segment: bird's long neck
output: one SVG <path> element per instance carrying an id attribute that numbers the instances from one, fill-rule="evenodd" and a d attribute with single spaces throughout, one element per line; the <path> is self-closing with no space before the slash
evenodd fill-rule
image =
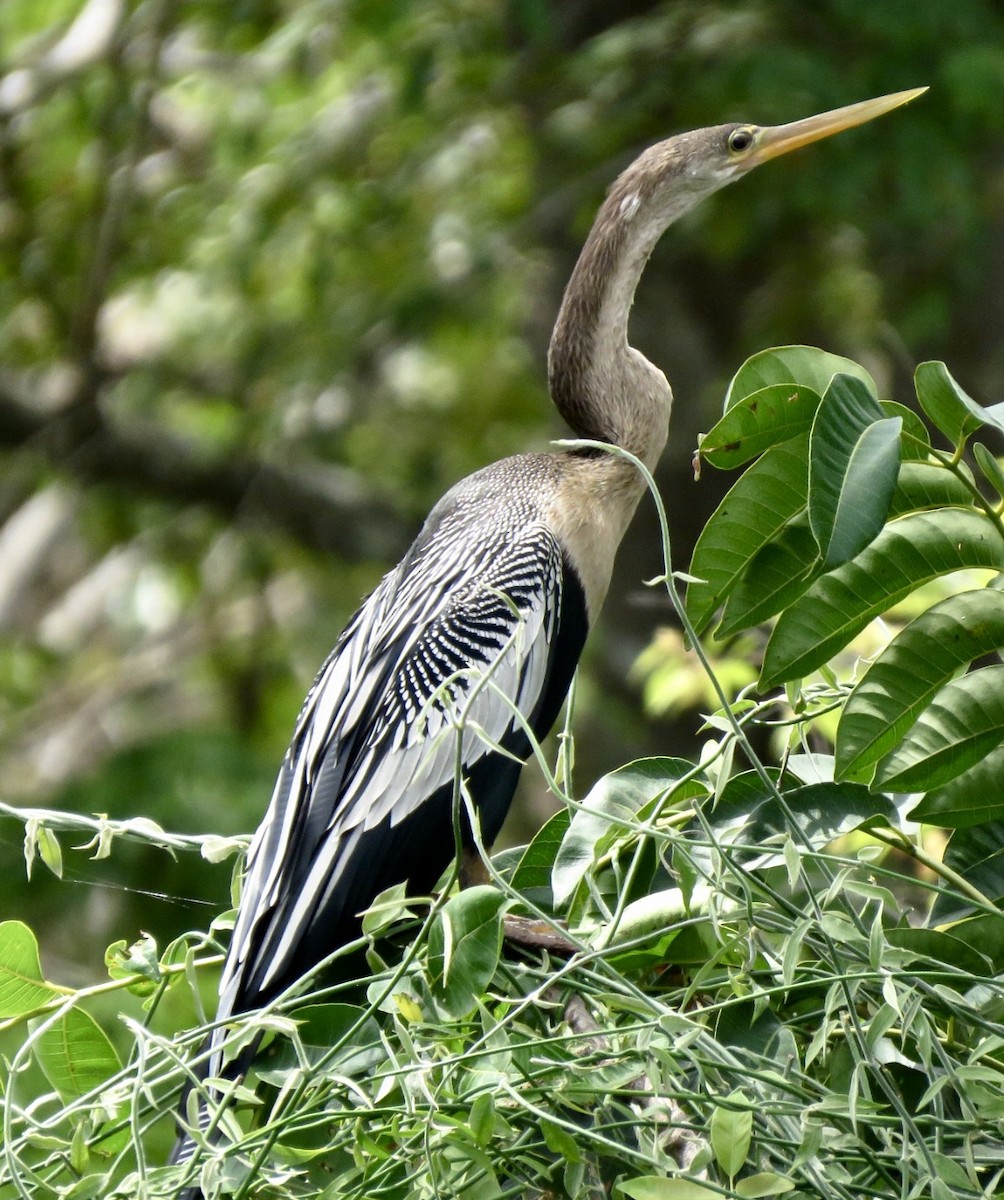
<path id="1" fill-rule="evenodd" d="M 577 436 L 616 444 L 637 455 L 648 465 L 653 467 L 666 442 L 671 392 L 663 374 L 628 344 L 628 317 L 639 279 L 653 248 L 669 221 L 665 213 L 653 213 L 643 184 L 628 172 L 616 182 L 598 215 L 566 289 L 552 337 L 549 356 L 549 382 L 553 402 Z"/>

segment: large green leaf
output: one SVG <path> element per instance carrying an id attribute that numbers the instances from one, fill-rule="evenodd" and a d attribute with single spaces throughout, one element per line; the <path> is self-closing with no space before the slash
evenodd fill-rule
<path id="1" fill-rule="evenodd" d="M 964 568 L 1004 568 L 1004 543 L 994 527 L 980 514 L 962 508 L 910 514 L 886 526 L 873 543 L 854 559 L 820 578 L 779 618 L 766 648 L 760 682 L 763 689 L 803 676 L 823 665 L 871 621 L 930 579 Z"/>
<path id="2" fill-rule="evenodd" d="M 822 562 L 818 559 L 816 543 L 806 520 L 798 519 L 782 529 L 776 538 L 760 548 L 728 596 L 718 632 L 719 637 L 729 636 L 766 620 L 794 602 L 822 570 Z"/>
<path id="3" fill-rule="evenodd" d="M 908 815 L 911 820 L 921 821 L 947 828 L 961 829 L 976 825 L 1004 821 L 1004 790 L 1000 787 L 1004 776 L 1004 746 L 998 746 L 963 773 L 940 788 L 930 791 Z"/>
<path id="4" fill-rule="evenodd" d="M 503 910 L 507 903 L 505 895 L 491 885 L 478 885 L 462 891 L 447 902 L 432 925 L 429 937 L 429 954 L 434 996 L 445 1012 L 454 1017 L 463 1017 L 474 1009 L 492 980 L 500 958 L 503 932 Z"/>
<path id="5" fill-rule="evenodd" d="M 806 502 L 807 480 L 807 434 L 771 448 L 738 479 L 707 523 L 695 547 L 689 573 L 700 581 L 688 584 L 686 600 L 687 612 L 698 633 L 705 631 L 717 610 L 760 549 L 775 538 L 790 520 L 802 511 Z"/>
<path id="6" fill-rule="evenodd" d="M 571 818 L 568 809 L 562 808 L 548 819 L 522 853 L 514 869 L 510 882 L 514 890 L 524 893 L 550 888 L 550 877 L 558 850 L 568 831 Z"/>
<path id="7" fill-rule="evenodd" d="M 60 993 L 45 982 L 42 975 L 37 941 L 31 929 L 21 921 L 11 920 L 0 923 L 0 1019 L 16 1017 L 29 1013 L 58 997 Z"/>
<path id="8" fill-rule="evenodd" d="M 868 385 L 872 393 L 877 394 L 874 382 L 866 370 L 852 360 L 810 346 L 792 345 L 764 350 L 748 358 L 733 378 L 727 390 L 724 407 L 726 411 L 754 392 L 772 385 L 802 385 L 822 396 L 834 375 L 841 373 L 857 377 Z"/>
<path id="9" fill-rule="evenodd" d="M 813 389 L 792 383 L 770 385 L 752 393 L 733 405 L 699 442 L 699 456 L 718 469 L 732 469 L 749 461 L 774 445 L 788 440 L 808 430 L 820 401 L 820 394 Z"/>
<path id="10" fill-rule="evenodd" d="M 753 1127 L 753 1109 L 748 1098 L 739 1088 L 713 1108 L 710 1123 L 710 1143 L 719 1168 L 732 1181 L 745 1164 L 750 1150 Z"/>
<path id="11" fill-rule="evenodd" d="M 732 777 L 714 806 L 706 805 L 701 825 L 692 827 L 699 842 L 704 841 L 706 828 L 717 844 L 731 846 L 747 870 L 782 863 L 785 837 L 791 833 L 793 820 L 803 839 L 816 848 L 821 848 L 837 838 L 881 818 L 885 822 L 896 821 L 896 809 L 886 795 L 870 793 L 866 787 L 855 784 L 815 783 L 785 790 L 782 805 L 757 772 L 749 771 Z M 712 851 L 701 846 L 691 852 L 696 860 L 710 859 Z"/>
<path id="12" fill-rule="evenodd" d="M 966 506 L 972 502 L 972 493 L 958 476 L 941 464 L 924 462 L 904 461 L 900 467 L 896 486 L 890 503 L 888 515 L 890 519 L 910 512 L 947 506 Z"/>
<path id="13" fill-rule="evenodd" d="M 555 859 L 551 879 L 555 907 L 559 908 L 566 904 L 601 850 L 638 820 L 638 814 L 648 805 L 662 796 L 694 768 L 685 759 L 667 758 L 642 759 L 629 763 L 598 780 L 574 814 Z"/>
<path id="14" fill-rule="evenodd" d="M 659 1176 L 640 1176 L 633 1179 L 620 1182 L 618 1186 L 622 1194 L 630 1200 L 708 1200 L 721 1195 L 719 1190 L 688 1179 L 678 1177 L 670 1178 Z"/>
<path id="15" fill-rule="evenodd" d="M 865 778 L 876 761 L 889 753 L 942 686 L 977 657 L 1004 645 L 1004 593 L 987 588 L 956 594 L 933 606 L 906 626 L 872 664 L 845 704 L 838 726 L 835 750 L 837 778 Z"/>
<path id="16" fill-rule="evenodd" d="M 956 831 L 952 836 L 944 853 L 944 862 L 994 903 L 1004 897 L 1004 823 L 996 821 Z M 984 936 L 975 938 L 970 937 L 972 923 L 955 926 L 950 931 L 983 953 L 998 961 L 1004 952 L 1004 916 L 988 916 L 982 930 Z M 955 891 L 946 891 L 939 895 L 932 910 L 931 924 L 942 924 L 972 913 L 974 906 L 968 898 Z"/>
<path id="17" fill-rule="evenodd" d="M 992 424 L 1004 433 L 1004 414 L 1000 405 L 985 408 L 974 401 L 957 383 L 942 361 L 929 361 L 920 364 L 915 370 L 915 387 L 921 407 L 933 423 L 943 432 L 953 445 L 959 444 L 984 424 Z"/>
<path id="18" fill-rule="evenodd" d="M 878 763 L 875 782 L 897 792 L 924 791 L 943 785 L 977 763 L 1004 741 L 1004 665 L 994 665 L 972 672 L 945 685 L 930 702 L 900 744 Z"/>
<path id="19" fill-rule="evenodd" d="M 35 1044 L 36 1057 L 49 1082 L 65 1101 L 80 1097 L 103 1084 L 120 1069 L 120 1062 L 110 1040 L 90 1014 L 74 1006 L 38 1034 Z"/>
<path id="20" fill-rule="evenodd" d="M 973 455 L 984 477 L 992 486 L 999 496 L 1004 497 L 1004 468 L 1000 459 L 993 454 L 982 442 L 975 442 L 972 447 Z"/>
<path id="21" fill-rule="evenodd" d="M 726 637 L 763 622 L 790 606 L 824 570 L 806 516 L 798 515 L 756 553 L 728 594 L 717 636 Z M 964 482 L 942 465 L 905 461 L 900 467 L 888 514 L 893 517 L 924 509 L 966 504 L 972 497 Z"/>
<path id="22" fill-rule="evenodd" d="M 889 400 L 881 400 L 880 406 L 885 417 L 898 417 L 902 420 L 901 457 L 904 462 L 911 461 L 926 462 L 930 455 L 930 438 L 926 427 L 915 411 L 897 402 Z"/>
<path id="23" fill-rule="evenodd" d="M 884 523 L 899 470 L 899 443 L 902 421 L 897 417 L 887 418 L 867 386 L 860 379 L 838 373 L 831 382 L 813 420 L 809 446 L 808 505 L 809 523 L 827 568 L 849 561 L 874 538 Z"/>

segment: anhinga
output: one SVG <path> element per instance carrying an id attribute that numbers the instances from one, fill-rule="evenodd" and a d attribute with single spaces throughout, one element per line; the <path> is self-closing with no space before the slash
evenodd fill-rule
<path id="1" fill-rule="evenodd" d="M 615 552 L 644 490 L 638 471 L 627 458 L 592 448 L 508 457 L 460 481 L 436 505 L 402 562 L 387 575 L 352 618 L 306 697 L 266 815 L 251 845 L 240 906 L 220 986 L 219 1021 L 259 1008 L 360 932 L 359 915 L 390 885 L 406 881 L 413 892 L 428 892 L 454 856 L 454 779 L 459 735 L 464 784 L 476 810 L 484 845 L 491 845 L 502 825 L 530 745 L 522 721 L 540 739 L 552 726 L 567 691 L 590 625 L 596 620 L 610 580 Z M 664 374 L 628 344 L 628 316 L 640 274 L 659 237 L 671 223 L 707 196 L 771 158 L 876 117 L 921 94 L 915 88 L 777 127 L 729 124 L 681 134 L 646 149 L 616 180 L 602 206 L 565 292 L 549 350 L 549 388 L 557 409 L 578 438 L 622 447 L 653 468 L 667 440 L 672 393 Z M 209 1042 L 208 1075 L 220 1074 L 220 1029 Z M 171 1161 L 189 1161 L 196 1143 L 183 1133 Z M 474 844 L 464 811 L 462 836 L 468 849 Z M 205 1107 L 199 1125 L 210 1126 Z"/>

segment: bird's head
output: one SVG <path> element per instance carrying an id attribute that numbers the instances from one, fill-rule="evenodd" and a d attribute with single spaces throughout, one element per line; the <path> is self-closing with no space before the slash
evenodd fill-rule
<path id="1" fill-rule="evenodd" d="M 861 102 L 779 126 L 733 123 L 687 132 L 662 141 L 646 150 L 617 181 L 611 198 L 616 200 L 613 216 L 629 222 L 639 212 L 663 226 L 712 193 L 766 161 L 875 118 L 921 95 L 927 88 L 916 88 Z"/>

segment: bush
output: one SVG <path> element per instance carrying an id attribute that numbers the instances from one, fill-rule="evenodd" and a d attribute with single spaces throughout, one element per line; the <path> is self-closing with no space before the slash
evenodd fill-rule
<path id="1" fill-rule="evenodd" d="M 575 746 L 567 727 L 551 785 L 565 804 L 527 846 L 494 857 L 494 884 L 423 900 L 388 893 L 367 918 L 369 979 L 286 997 L 233 1028 L 232 1047 L 263 1027 L 278 1035 L 220 1118 L 231 1140 L 206 1149 L 199 1169 L 207 1190 L 233 1197 L 627 1197 L 633 1200 L 776 1196 L 882 1200 L 994 1196 L 1004 1168 L 1004 993 L 1002 769 L 1004 598 L 1004 472 L 981 442 L 965 457 L 973 433 L 1004 426 L 1001 408 L 979 408 L 936 362 L 917 368 L 919 406 L 948 447 L 939 450 L 916 413 L 884 400 L 860 365 L 802 346 L 758 353 L 733 378 L 724 415 L 700 443 L 700 462 L 723 468 L 748 465 L 705 528 L 686 576 L 673 572 L 664 512 L 665 585 L 697 654 L 718 613 L 719 651 L 759 645 L 760 680 L 730 697 L 709 673 L 716 700 L 699 758 L 637 760 L 602 778 L 582 800 L 570 788 Z M 187 1055 L 204 1031 L 176 1032 L 171 997 L 187 991 L 198 1007 L 201 981 L 220 955 L 213 932 L 176 941 L 162 956 L 150 940 L 109 953 L 110 983 L 76 992 L 44 981 L 28 927 L 10 921 L 0 926 L 0 1017 L 19 1044 L 5 1063 L 0 1197 L 171 1196 L 180 1170 L 161 1166 Z M 239 842 L 176 838 L 141 820 L 116 824 L 35 812 L 27 822 L 26 854 L 59 871 L 58 828 L 88 829 L 101 856 L 122 836 L 220 858 Z M 568 930 L 534 952 L 505 947 L 505 921 L 514 913 Z M 99 995 L 135 991 L 135 1009 L 104 1017 L 122 1056 L 90 1012 Z M 773 741 L 781 766 L 766 765 L 752 745 Z"/>

